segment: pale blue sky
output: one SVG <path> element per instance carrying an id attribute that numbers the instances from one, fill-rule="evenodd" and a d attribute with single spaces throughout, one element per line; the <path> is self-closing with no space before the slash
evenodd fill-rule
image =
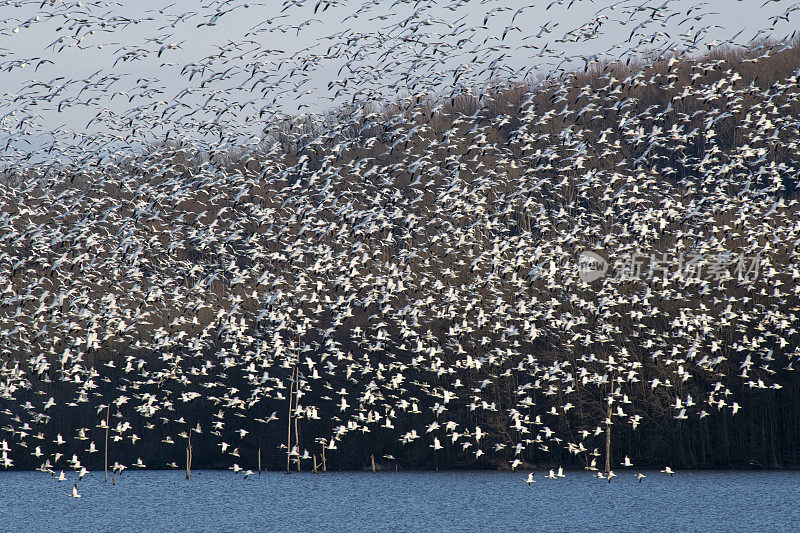
<path id="1" fill-rule="evenodd" d="M 343 1 L 325 8 L 324 0 L 275 2 L 146 0 L 134 2 L 70 2 L 0 2 L 0 62 L 4 97 L 0 98 L 0 140 L 22 150 L 40 134 L 52 130 L 86 133 L 110 131 L 108 116 L 124 122 L 122 135 L 130 119 L 144 127 L 136 135 L 161 135 L 173 127 L 197 130 L 196 120 L 224 122 L 227 131 L 258 134 L 263 120 L 275 113 L 323 112 L 374 91 L 390 98 L 400 93 L 446 91 L 455 84 L 476 87 L 491 77 L 516 78 L 551 73 L 557 68 L 581 68 L 586 57 L 620 58 L 648 51 L 705 49 L 708 43 L 730 40 L 741 44 L 766 37 L 784 38 L 797 26 L 793 11 L 771 29 L 772 21 L 798 3 L 789 1 L 712 0 L 704 2 L 676 0 L 567 0 L 563 3 L 510 1 L 466 0 L 451 2 Z M 165 130 L 157 132 L 153 117 L 160 117 Z"/>

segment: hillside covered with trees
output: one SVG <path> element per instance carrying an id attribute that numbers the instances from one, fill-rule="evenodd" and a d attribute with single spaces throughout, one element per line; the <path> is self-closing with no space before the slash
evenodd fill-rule
<path id="1" fill-rule="evenodd" d="M 107 427 L 109 464 L 183 467 L 190 438 L 194 468 L 256 467 L 259 450 L 264 467 L 286 468 L 287 453 L 306 470 L 325 453 L 328 468 L 365 468 L 373 457 L 383 468 L 496 468 L 548 465 L 603 469 L 609 434 L 613 469 L 627 456 L 636 467 L 794 467 L 800 463 L 800 381 L 793 365 L 800 354 L 798 171 L 800 163 L 800 47 L 782 42 L 746 50 L 724 48 L 700 57 L 665 58 L 652 64 L 595 66 L 562 78 L 462 91 L 447 96 L 399 98 L 380 106 L 344 108 L 324 118 L 305 115 L 269 123 L 259 146 L 232 152 L 197 142 L 170 140 L 136 154 L 98 154 L 79 167 L 37 164 L 4 170 L 0 192 L 0 435 L 4 465 L 11 468 L 102 468 Z M 585 252 L 597 254 L 609 267 L 598 279 L 587 279 L 578 263 Z"/>

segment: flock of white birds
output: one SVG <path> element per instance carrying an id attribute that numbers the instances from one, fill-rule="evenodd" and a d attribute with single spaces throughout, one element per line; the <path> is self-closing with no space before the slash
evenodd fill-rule
<path id="1" fill-rule="evenodd" d="M 432 13 L 456 13 L 472 2 L 363 2 L 344 31 L 323 39 L 329 55 L 346 61 L 331 86 L 350 102 L 328 115 L 280 116 L 279 91 L 297 99 L 327 56 L 300 52 L 273 65 L 261 32 L 303 33 L 315 20 L 282 26 L 281 17 L 312 10 L 321 21 L 345 2 L 292 0 L 272 7 L 273 19 L 259 21 L 243 36 L 228 35 L 212 55 L 184 65 L 169 63 L 176 25 L 198 32 L 256 4 L 226 0 L 177 14 L 174 3 L 137 22 L 105 2 L 2 2 L 0 68 L 8 73 L 59 68 L 59 54 L 67 48 L 94 47 L 137 24 L 163 24 L 162 34 L 111 45 L 110 66 L 85 79 L 32 77 L 2 100 L 3 184 L 0 188 L 0 464 L 6 468 L 30 465 L 73 481 L 102 464 L 107 438 L 112 469 L 180 466 L 190 442 L 206 461 L 248 476 L 256 466 L 255 451 L 308 467 L 326 452 L 328 462 L 374 445 L 380 463 L 419 462 L 420 456 L 521 468 L 566 455 L 602 472 L 606 433 L 634 431 L 658 418 L 676 423 L 740 410 L 737 390 L 777 390 L 797 358 L 800 224 L 797 201 L 800 96 L 799 63 L 764 81 L 798 56 L 792 42 L 754 42 L 745 52 L 718 54 L 703 43 L 702 4 L 678 11 L 671 2 L 616 2 L 576 31 L 560 31 L 566 20 L 535 28 L 538 38 L 586 43 L 596 38 L 608 17 L 629 24 L 623 49 L 642 50 L 663 37 L 655 31 L 675 22 L 686 35 L 648 65 L 607 64 L 602 54 L 580 63 L 575 73 L 521 83 L 504 42 L 532 31 L 514 24 L 520 10 L 491 1 L 475 26 L 438 20 Z M 124 69 L 141 57 L 180 71 L 185 88 L 168 98 L 156 73 L 133 80 Z M 7 47 L 10 40 L 51 22 L 58 38 L 36 57 Z M 588 283 L 578 268 L 580 253 L 594 250 L 611 264 L 608 274 Z M 371 85 L 393 67 L 401 97 L 378 106 Z M 52 128 L 46 113 L 76 112 L 86 115 L 86 131 Z M 502 15 L 502 31 L 481 41 L 474 36 Z M 448 50 L 465 50 L 470 61 L 448 66 Z M 770 1 L 778 23 L 797 8 Z M 479 74 L 507 80 L 480 93 Z M 618 275 L 630 258 L 645 259 L 641 269 Z M 13 8 L 36 13 L 29 18 L 5 16 Z M 256 123 L 265 133 L 241 145 Z M 406 19 L 390 23 L 396 11 L 412 7 Z M 546 44 L 530 52 L 553 58 Z M 567 12 L 576 1 L 551 3 Z M 100 104 L 115 97 L 130 107 Z"/>

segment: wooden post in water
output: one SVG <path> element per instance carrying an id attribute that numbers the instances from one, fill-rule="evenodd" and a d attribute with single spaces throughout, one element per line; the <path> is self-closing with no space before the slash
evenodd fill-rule
<path id="1" fill-rule="evenodd" d="M 186 479 L 188 480 L 190 479 L 191 463 L 192 459 L 191 440 L 190 436 L 191 434 L 191 429 L 187 432 L 188 440 L 186 451 Z"/>
<path id="2" fill-rule="evenodd" d="M 607 408 L 607 417 L 606 422 L 607 426 L 606 433 L 606 443 L 605 466 L 605 473 L 607 477 L 611 470 L 611 423 L 612 409 L 609 396 Z"/>
<path id="3" fill-rule="evenodd" d="M 374 454 L 372 454 L 371 457 L 371 461 L 372 473 L 375 474 L 376 472 L 376 467 L 374 458 Z"/>
<path id="4" fill-rule="evenodd" d="M 292 374 L 292 380 L 290 383 L 289 403 L 288 416 L 287 446 L 286 473 L 286 474 L 290 474 L 290 465 L 291 443 L 291 424 L 292 402 L 293 378 Z"/>
<path id="5" fill-rule="evenodd" d="M 288 417 L 287 447 L 287 455 L 286 470 L 286 474 L 290 474 L 290 465 L 291 443 L 291 430 L 292 426 L 291 422 L 292 416 L 292 393 L 294 385 L 294 371 L 290 383 L 290 390 L 288 398 L 289 402 Z"/>
<path id="6" fill-rule="evenodd" d="M 295 414 L 294 421 L 295 439 L 295 443 L 298 448 L 297 465 L 297 472 L 299 473 L 301 470 L 300 451 L 299 444 L 298 421 L 298 416 Z M 295 368 L 296 374 L 297 385 L 295 388 L 295 412 L 299 406 L 299 388 L 300 384 L 299 379 L 299 368 L 297 367 Z"/>
<path id="7" fill-rule="evenodd" d="M 261 475 L 261 449 L 259 446 L 258 451 L 258 475 Z"/>
<path id="8" fill-rule="evenodd" d="M 318 473 L 317 468 L 317 463 L 316 454 L 313 454 L 313 473 L 316 474 Z"/>
<path id="9" fill-rule="evenodd" d="M 110 402 L 107 408 L 106 424 L 105 441 L 104 463 L 105 475 L 105 481 L 107 484 L 108 472 L 108 438 L 109 434 L 110 412 Z"/>
<path id="10" fill-rule="evenodd" d="M 322 468 L 323 472 L 326 472 L 326 467 L 325 444 L 323 441 L 322 446 Z"/>

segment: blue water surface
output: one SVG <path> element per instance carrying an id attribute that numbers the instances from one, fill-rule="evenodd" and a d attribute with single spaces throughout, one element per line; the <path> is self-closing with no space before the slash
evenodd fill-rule
<path id="1" fill-rule="evenodd" d="M 321 475 L 270 473 L 244 478 L 229 471 L 194 472 L 189 482 L 182 471 L 126 471 L 113 485 L 104 483 L 102 472 L 90 472 L 77 485 L 82 498 L 72 498 L 72 488 L 78 474 L 68 473 L 66 483 L 40 472 L 0 472 L 0 531 L 381 531 L 785 531 L 800 532 L 800 472 L 680 471 L 673 477 L 651 470 L 640 485 L 633 471 L 621 472 L 610 484 L 585 472 L 568 472 L 564 478 L 552 480 L 537 471 L 533 485 L 525 484 L 527 472 L 380 472 L 375 474 L 356 472 L 329 472 Z"/>

